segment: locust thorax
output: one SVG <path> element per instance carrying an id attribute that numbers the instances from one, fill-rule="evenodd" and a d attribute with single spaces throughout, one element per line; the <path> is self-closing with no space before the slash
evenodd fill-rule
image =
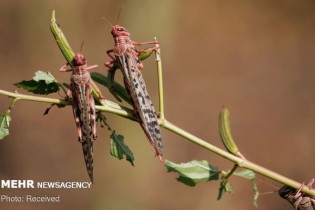
<path id="1" fill-rule="evenodd" d="M 118 25 L 114 25 L 112 28 L 112 29 L 111 33 L 114 38 L 116 37 L 123 36 L 130 36 L 130 33 L 123 27 Z"/>
<path id="2" fill-rule="evenodd" d="M 80 53 L 76 53 L 72 61 L 73 66 L 81 66 L 86 65 L 86 59 L 84 55 Z"/>

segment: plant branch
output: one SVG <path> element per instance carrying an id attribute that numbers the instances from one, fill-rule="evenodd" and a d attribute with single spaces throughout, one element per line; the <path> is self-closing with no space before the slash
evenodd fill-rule
<path id="1" fill-rule="evenodd" d="M 15 99 L 16 101 L 18 100 L 22 100 L 46 103 L 53 104 L 66 106 L 64 105 L 71 105 L 70 101 L 64 100 L 45 97 L 35 96 L 6 91 L 0 89 L 0 93 L 1 95 L 5 95 Z M 97 110 L 103 111 L 115 114 L 119 116 L 127 118 L 134 121 L 137 121 L 135 116 L 133 110 L 130 109 L 108 100 L 101 100 L 103 105 L 97 105 L 95 106 Z"/>
<path id="2" fill-rule="evenodd" d="M 159 99 L 159 116 L 161 120 L 163 120 L 165 119 L 164 104 L 164 96 L 163 83 L 162 66 L 160 54 L 160 48 L 159 44 L 156 44 L 157 50 L 155 52 L 157 65 L 158 81 Z M 157 41 L 156 37 L 155 36 L 154 40 Z"/>
<path id="3" fill-rule="evenodd" d="M 298 189 L 301 187 L 301 183 L 299 183 L 282 175 L 251 162 L 245 159 L 240 158 L 225 151 L 197 137 L 178 127 L 165 119 L 162 123 L 161 126 L 168 130 L 181 136 L 185 139 L 206 149 L 217 154 L 218 155 L 235 163 L 240 167 L 249 169 L 253 171 L 271 179 L 278 182 L 296 189 Z M 302 191 L 312 196 L 315 196 L 315 190 L 311 190 L 307 187 L 305 185 L 302 189 Z"/>
<path id="4" fill-rule="evenodd" d="M 205 141 L 182 129 L 168 121 L 169 120 L 164 119 L 159 122 L 162 127 L 180 136 L 189 141 L 210 151 L 222 157 L 235 163 L 240 167 L 246 168 L 278 182 L 296 189 L 298 189 L 301 187 L 301 183 L 299 183 L 275 172 L 258 165 L 249 161 L 238 157 L 229 153 L 224 150 L 217 147 Z M 107 100 L 102 100 L 104 103 L 104 105 L 96 105 L 96 109 L 102 111 L 115 114 L 122 117 L 135 121 L 137 121 L 135 116 L 133 110 L 127 108 L 111 101 Z M 16 93 L 3 90 L 0 90 L 0 94 L 8 96 L 15 99 L 22 100 L 54 104 L 63 105 L 70 105 L 70 101 L 45 97 L 34 96 Z M 315 196 L 315 190 L 311 190 L 307 187 L 305 185 L 302 189 L 302 191 L 312 196 Z"/>
<path id="5" fill-rule="evenodd" d="M 68 102 L 64 100 L 50 98 L 46 97 L 34 96 L 30 95 L 20 94 L 16 92 L 11 92 L 3 90 L 0 90 L 0 94 L 3 95 L 5 95 L 15 99 L 22 100 L 32 101 L 39 102 L 55 104 L 64 105 L 69 105 L 69 102 Z"/>
<path id="6" fill-rule="evenodd" d="M 20 98 L 15 98 L 12 102 L 7 111 L 6 112 L 7 115 L 10 115 L 11 111 L 15 106 L 19 99 Z"/>

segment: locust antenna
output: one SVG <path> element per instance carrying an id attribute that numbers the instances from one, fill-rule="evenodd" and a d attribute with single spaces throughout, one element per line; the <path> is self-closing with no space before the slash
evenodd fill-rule
<path id="1" fill-rule="evenodd" d="M 272 194 L 278 191 L 271 191 L 269 192 L 259 193 L 259 196 L 270 194 Z M 255 196 L 255 195 L 254 194 L 254 196 Z"/>
<path id="2" fill-rule="evenodd" d="M 263 180 L 259 179 L 258 181 L 263 183 L 275 189 L 277 189 L 272 191 L 260 193 L 259 192 L 259 196 L 270 194 L 276 193 L 279 189 L 279 188 Z"/>
<path id="3" fill-rule="evenodd" d="M 119 22 L 122 9 L 123 9 L 123 5 L 122 5 L 119 11 L 117 19 L 117 25 L 119 25 Z"/>
<path id="4" fill-rule="evenodd" d="M 112 29 L 113 27 L 113 26 L 111 22 L 107 19 L 104 17 L 101 18 L 108 23 L 111 27 Z"/>
<path id="5" fill-rule="evenodd" d="M 80 49 L 80 53 L 82 53 L 84 43 L 85 39 L 83 39 L 81 43 Z"/>
<path id="6" fill-rule="evenodd" d="M 279 188 L 263 180 L 259 179 L 258 181 L 268 185 L 277 190 L 279 190 Z"/>

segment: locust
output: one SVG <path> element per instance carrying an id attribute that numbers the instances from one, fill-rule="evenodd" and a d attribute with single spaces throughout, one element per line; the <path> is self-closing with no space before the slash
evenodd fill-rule
<path id="1" fill-rule="evenodd" d="M 290 202 L 291 205 L 297 210 L 315 210 L 315 197 L 312 197 L 302 192 L 301 191 L 301 190 L 303 186 L 298 190 L 295 189 L 285 185 L 279 189 L 278 194 L 283 198 Z M 312 179 L 307 186 L 311 189 L 312 184 L 314 183 L 314 179 Z"/>
<path id="2" fill-rule="evenodd" d="M 73 113 L 78 134 L 78 140 L 82 145 L 83 152 L 86 166 L 89 177 L 92 183 L 93 181 L 93 140 L 97 140 L 96 129 L 96 121 L 95 102 L 92 93 L 92 88 L 91 77 L 88 71 L 98 67 L 98 65 L 87 66 L 87 61 L 84 55 L 80 53 L 76 53 L 73 59 L 71 64 L 67 64 L 61 67 L 59 72 L 72 72 L 70 80 L 71 80 L 70 85 L 67 91 L 66 99 L 72 98 L 72 103 Z"/>
<path id="3" fill-rule="evenodd" d="M 137 114 L 138 120 L 157 156 L 158 156 L 159 160 L 163 162 L 162 155 L 163 146 L 162 137 L 160 131 L 160 127 L 158 123 L 158 118 L 149 95 L 142 75 L 140 71 L 143 67 L 143 65 L 139 58 L 139 53 L 144 53 L 150 50 L 156 50 L 160 47 L 152 47 L 145 50 L 139 50 L 134 46 L 140 46 L 150 44 L 159 44 L 155 41 L 141 42 L 135 42 L 130 39 L 130 34 L 127 29 L 119 25 L 111 25 L 112 29 L 111 33 L 114 39 L 115 47 L 107 51 L 107 54 L 112 60 L 104 64 L 111 70 L 115 64 L 121 69 L 124 80 L 124 84 L 132 102 L 134 111 Z"/>

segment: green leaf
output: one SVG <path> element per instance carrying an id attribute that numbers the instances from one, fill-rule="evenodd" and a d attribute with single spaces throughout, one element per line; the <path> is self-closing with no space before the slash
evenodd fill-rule
<path id="1" fill-rule="evenodd" d="M 96 82 L 108 88 L 111 93 L 117 100 L 121 102 L 123 100 L 130 104 L 131 104 L 130 98 L 129 95 L 124 87 L 118 83 L 114 81 L 114 74 L 115 70 L 110 70 L 112 71 L 109 71 L 107 76 L 105 76 L 101 74 L 96 72 L 92 72 L 91 75 L 92 79 Z"/>
<path id="2" fill-rule="evenodd" d="M 3 114 L 5 115 L 0 115 L 0 138 L 1 140 L 8 135 L 9 135 L 9 123 L 11 120 L 10 116 L 7 114 Z"/>
<path id="3" fill-rule="evenodd" d="M 39 82 L 32 80 L 25 81 L 24 79 L 24 81 L 17 83 L 13 84 L 16 86 L 24 89 L 35 94 L 46 95 L 59 91 L 59 87 L 57 83 L 53 83 L 47 84 L 46 83 L 44 80 L 40 80 Z"/>
<path id="4" fill-rule="evenodd" d="M 53 10 L 50 24 L 50 28 L 52 32 L 58 46 L 69 64 L 71 65 L 75 54 L 74 53 L 71 48 L 60 26 L 57 22 L 55 15 L 55 10 Z"/>
<path id="5" fill-rule="evenodd" d="M 27 91 L 35 94 L 46 95 L 59 91 L 59 85 L 55 78 L 48 72 L 37 71 L 35 74 L 35 77 L 34 75 L 33 80 L 24 80 L 20 82 L 13 84 L 19 88 L 22 88 Z"/>
<path id="6" fill-rule="evenodd" d="M 228 182 L 227 181 L 225 178 L 222 182 L 221 180 L 219 191 L 219 193 L 217 199 L 218 200 L 220 200 L 222 197 L 224 193 L 229 192 L 227 193 L 231 193 L 233 192 L 231 184 Z"/>
<path id="7" fill-rule="evenodd" d="M 246 169 L 240 171 L 236 171 L 232 174 L 239 176 L 250 180 L 254 180 L 255 178 L 255 174 L 252 170 Z"/>
<path id="8" fill-rule="evenodd" d="M 134 167 L 134 158 L 133 154 L 126 144 L 124 144 L 124 137 L 121 135 L 117 135 L 114 130 L 110 136 L 111 140 L 111 147 L 110 152 L 111 156 L 115 158 L 120 160 L 124 158 L 125 155 L 127 161 L 129 161 Z"/>
<path id="9" fill-rule="evenodd" d="M 194 186 L 200 182 L 202 182 L 214 180 L 218 180 L 220 172 L 217 167 L 212 166 L 211 164 L 204 160 L 202 161 L 193 160 L 193 161 L 186 163 L 177 164 L 167 160 L 165 161 L 165 165 L 166 167 L 168 172 L 175 172 L 179 174 L 178 181 L 183 183 L 189 186 Z"/>
<path id="10" fill-rule="evenodd" d="M 153 51 L 149 48 L 145 49 L 145 52 L 144 52 L 139 55 L 139 59 L 142 61 L 149 57 L 152 53 Z"/>
<path id="11" fill-rule="evenodd" d="M 56 80 L 53 75 L 49 72 L 38 71 L 35 73 L 35 77 L 34 75 L 33 80 L 37 81 L 38 82 L 42 80 L 44 80 L 46 84 L 48 84 L 56 82 Z"/>

